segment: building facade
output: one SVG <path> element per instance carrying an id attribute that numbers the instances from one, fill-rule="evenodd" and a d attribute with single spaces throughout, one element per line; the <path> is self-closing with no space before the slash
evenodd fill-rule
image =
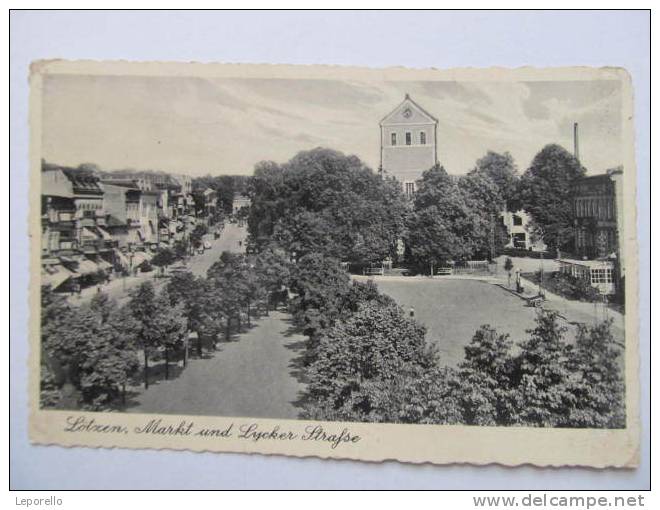
<path id="1" fill-rule="evenodd" d="M 43 162 L 41 171 L 42 283 L 58 291 L 74 291 L 83 287 L 100 283 L 117 274 L 136 273 L 142 263 L 151 259 L 155 251 L 163 246 L 173 245 L 175 241 L 185 239 L 186 229 L 194 225 L 194 210 L 190 193 L 191 179 L 180 176 L 176 179 L 164 173 L 136 172 L 105 173 L 91 169 L 62 167 Z"/>
<path id="2" fill-rule="evenodd" d="M 534 239 L 529 230 L 529 224 L 531 220 L 529 216 L 524 210 L 520 210 L 513 212 L 505 210 L 501 214 L 502 221 L 508 233 L 509 240 L 505 247 L 508 248 L 536 251 L 545 251 L 547 248 L 542 240 Z"/>
<path id="3" fill-rule="evenodd" d="M 574 187 L 573 206 L 575 233 L 575 249 L 578 256 L 590 259 L 612 257 L 619 257 L 619 239 L 622 228 L 622 213 L 620 205 L 622 194 L 620 189 L 622 178 L 622 168 L 617 168 L 602 174 L 584 177 L 578 180 Z"/>
<path id="4" fill-rule="evenodd" d="M 70 283 L 74 280 L 78 282 L 90 281 L 96 276 L 107 273 L 113 269 L 117 242 L 106 228 L 106 215 L 104 207 L 103 192 L 98 178 L 90 172 L 52 165 L 43 164 L 41 173 L 42 239 L 41 247 L 42 255 L 42 279 L 54 288 Z"/>
<path id="5" fill-rule="evenodd" d="M 406 93 L 405 100 L 380 121 L 380 169 L 384 174 L 393 176 L 400 181 L 407 196 L 412 196 L 416 189 L 416 181 L 420 179 L 423 172 L 437 164 L 437 119 L 415 102 Z"/>

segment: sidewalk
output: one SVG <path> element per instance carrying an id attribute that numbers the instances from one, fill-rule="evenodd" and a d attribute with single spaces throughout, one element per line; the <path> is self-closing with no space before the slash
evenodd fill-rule
<path id="1" fill-rule="evenodd" d="M 593 324 L 608 319 L 613 319 L 613 332 L 623 340 L 625 331 L 625 315 L 610 308 L 601 303 L 593 303 L 570 300 L 551 292 L 546 289 L 543 289 L 545 300 L 542 305 L 544 309 L 557 311 L 567 322 L 574 324 L 576 323 Z M 533 294 L 538 294 L 538 285 L 521 276 L 523 287 L 534 290 Z M 512 290 L 514 294 L 519 295 Z"/>
<path id="2" fill-rule="evenodd" d="M 147 273 L 140 273 L 136 276 L 131 276 L 123 277 L 119 276 L 107 283 L 101 285 L 101 291 L 111 297 L 119 300 L 127 296 L 129 291 L 145 281 L 153 279 L 158 271 L 154 270 Z M 75 294 L 66 298 L 69 303 L 76 306 L 89 302 L 98 292 L 98 286 L 93 286 L 82 289 L 80 294 Z"/>

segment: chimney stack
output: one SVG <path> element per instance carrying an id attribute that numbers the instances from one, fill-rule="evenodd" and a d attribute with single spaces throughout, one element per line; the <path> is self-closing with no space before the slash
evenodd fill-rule
<path id="1" fill-rule="evenodd" d="M 574 156 L 578 161 L 579 162 L 580 161 L 579 148 L 579 138 L 578 127 L 578 123 L 574 123 Z"/>

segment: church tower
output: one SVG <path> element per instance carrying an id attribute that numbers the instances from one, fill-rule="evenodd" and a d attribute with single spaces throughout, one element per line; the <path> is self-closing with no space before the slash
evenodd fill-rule
<path id="1" fill-rule="evenodd" d="M 405 99 L 390 113 L 380 121 L 381 140 L 380 163 L 380 168 L 382 172 L 393 176 L 402 183 L 404 191 L 407 196 L 412 196 L 416 189 L 416 181 L 421 178 L 423 172 L 434 166 L 437 162 L 437 119 L 427 112 L 406 94 Z"/>

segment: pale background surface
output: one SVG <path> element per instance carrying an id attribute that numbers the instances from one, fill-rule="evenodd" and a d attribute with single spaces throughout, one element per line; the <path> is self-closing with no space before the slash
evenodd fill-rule
<path id="1" fill-rule="evenodd" d="M 648 487 L 649 311 L 649 157 L 649 51 L 648 14 L 644 12 L 579 13 L 561 12 L 434 13 L 396 12 L 372 13 L 344 12 L 316 13 L 152 13 L 111 13 L 14 12 L 11 17 L 11 281 L 11 425 L 11 488 L 456 488 L 538 488 L 631 489 Z M 392 462 L 381 464 L 241 455 L 46 447 L 31 447 L 27 440 L 27 301 L 28 259 L 27 221 L 27 85 L 28 65 L 31 60 L 57 57 L 71 59 L 106 59 L 357 65 L 376 67 L 403 65 L 410 67 L 521 66 L 612 65 L 626 67 L 631 74 L 636 95 L 636 114 L 640 253 L 642 429 L 642 466 L 636 471 L 602 471 L 582 469 L 554 469 L 453 466 L 440 467 L 403 465 Z"/>

